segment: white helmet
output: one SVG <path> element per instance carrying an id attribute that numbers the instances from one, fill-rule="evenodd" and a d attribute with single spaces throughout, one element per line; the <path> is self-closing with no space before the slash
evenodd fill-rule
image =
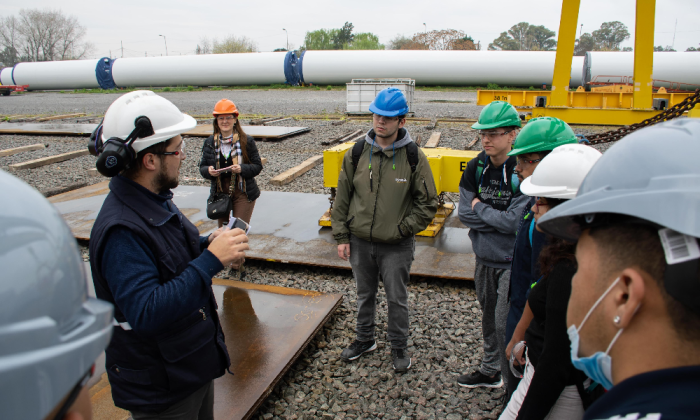
<path id="1" fill-rule="evenodd" d="M 566 144 L 555 148 L 538 165 L 531 176 L 524 180 L 520 188 L 522 193 L 531 196 L 561 199 L 573 199 L 576 195 L 581 184 L 591 168 L 602 155 L 599 151 L 589 146 L 578 144 Z"/>
<path id="2" fill-rule="evenodd" d="M 196 126 L 196 120 L 190 116 L 183 113 L 170 101 L 150 91 L 140 90 L 127 93 L 118 98 L 111 104 L 106 113 L 102 125 L 102 142 L 105 143 L 109 139 L 114 137 L 122 139 L 126 139 L 135 129 L 135 122 L 138 118 L 143 116 L 147 117 L 150 121 L 154 134 L 146 137 L 136 139 L 131 146 L 136 154 L 146 148 L 169 139 L 192 129 Z"/>

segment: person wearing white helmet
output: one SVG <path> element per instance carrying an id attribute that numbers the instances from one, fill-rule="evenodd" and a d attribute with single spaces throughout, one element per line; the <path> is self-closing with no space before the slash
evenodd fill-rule
<path id="1" fill-rule="evenodd" d="M 196 122 L 169 101 L 149 91 L 134 91 L 121 96 L 109 108 L 102 123 L 94 133 L 90 150 L 99 153 L 97 166 L 101 173 L 112 177 L 108 194 L 93 226 L 90 244 L 90 263 L 97 296 L 116 305 L 114 337 L 106 351 L 106 368 L 115 405 L 130 411 L 134 420 L 157 418 L 186 419 L 213 419 L 213 379 L 223 375 L 231 364 L 217 313 L 217 306 L 212 289 L 212 277 L 226 266 L 241 261 L 248 246 L 245 234 L 239 229 L 225 231 L 219 230 L 208 236 L 200 237 L 197 229 L 172 202 L 172 189 L 178 186 L 179 170 L 185 157 L 184 141 L 180 134 L 194 128 Z"/>
<path id="2" fill-rule="evenodd" d="M 700 150 L 700 120 L 680 118 L 632 132 L 609 148 L 589 172 L 575 198 L 551 210 L 539 220 L 538 225 L 547 234 L 576 242 L 577 270 L 572 282 L 565 325 L 570 341 L 570 357 L 572 365 L 609 390 L 586 410 L 583 419 L 622 419 L 655 420 L 696 419 L 700 410 L 700 255 L 700 166 L 697 161 Z"/>
<path id="3" fill-rule="evenodd" d="M 580 420 L 590 399 L 588 392 L 578 393 L 588 384 L 583 373 L 574 368 L 569 358 L 569 344 L 565 327 L 567 300 L 571 292 L 571 280 L 576 270 L 574 250 L 575 244 L 549 236 L 539 255 L 540 277 L 532 283 L 526 306 L 532 317 L 522 317 L 508 346 L 511 369 L 522 378 L 501 416 L 500 420 L 523 419 L 533 420 L 542 419 Z M 525 179 L 521 185 L 521 192 L 537 199 L 533 208 L 535 223 L 549 210 L 575 197 L 581 183 L 595 162 L 601 157 L 601 153 L 592 147 L 578 144 L 567 144 L 554 148 L 538 165 L 531 176 Z M 524 366 L 524 374 L 520 374 L 515 366 Z"/>
<path id="4" fill-rule="evenodd" d="M 91 418 L 90 401 L 86 385 L 93 371 L 95 361 L 109 343 L 112 332 L 112 304 L 87 296 L 87 274 L 75 240 L 70 230 L 57 211 L 40 193 L 12 175 L 0 170 L 0 190 L 3 194 L 0 210 L 0 265 L 3 271 L 0 280 L 0 418 L 16 420 L 78 420 Z"/>

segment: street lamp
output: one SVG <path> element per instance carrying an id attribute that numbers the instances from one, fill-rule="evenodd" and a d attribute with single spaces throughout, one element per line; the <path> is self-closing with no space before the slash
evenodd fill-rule
<path id="1" fill-rule="evenodd" d="M 282 29 L 285 31 L 287 40 L 287 45 L 286 50 L 289 51 L 288 35 L 288 31 L 284 28 Z"/>
<path id="2" fill-rule="evenodd" d="M 164 40 L 165 44 L 166 56 L 168 56 L 167 44 L 167 40 L 165 36 L 163 35 L 158 35 L 161 36 L 165 39 Z"/>
<path id="3" fill-rule="evenodd" d="M 426 23 L 423 23 L 424 27 L 424 32 L 428 33 L 427 32 L 427 27 Z"/>

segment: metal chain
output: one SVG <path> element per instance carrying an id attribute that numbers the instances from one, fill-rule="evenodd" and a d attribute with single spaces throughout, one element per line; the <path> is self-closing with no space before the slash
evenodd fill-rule
<path id="1" fill-rule="evenodd" d="M 700 104 L 700 88 L 694 94 L 686 98 L 679 103 L 659 114 L 635 124 L 630 125 L 614 130 L 590 136 L 584 137 L 591 145 L 605 143 L 620 140 L 625 136 L 639 129 L 646 127 L 668 120 L 682 116 L 684 112 L 693 108 L 696 104 Z"/>

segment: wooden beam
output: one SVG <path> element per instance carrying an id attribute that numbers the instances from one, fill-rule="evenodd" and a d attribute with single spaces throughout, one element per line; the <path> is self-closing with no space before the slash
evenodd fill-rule
<path id="1" fill-rule="evenodd" d="M 76 113 L 74 114 L 70 114 L 51 116 L 49 117 L 37 118 L 36 121 L 39 122 L 54 120 L 64 119 L 68 118 L 81 117 L 87 115 L 84 113 Z"/>
<path id="2" fill-rule="evenodd" d="M 0 157 L 11 156 L 19 153 L 44 149 L 46 146 L 43 144 L 34 144 L 32 145 L 22 146 L 10 149 L 0 150 Z"/>
<path id="3" fill-rule="evenodd" d="M 478 141 L 480 137 L 477 134 L 477 137 L 468 144 L 466 148 L 468 150 L 475 145 Z"/>
<path id="4" fill-rule="evenodd" d="M 268 160 L 267 158 L 261 158 L 261 162 L 263 166 L 267 164 Z"/>
<path id="5" fill-rule="evenodd" d="M 290 120 L 294 120 L 293 119 L 292 117 L 286 117 L 288 118 L 283 118 L 277 119 L 270 121 L 264 122 L 263 125 L 266 125 L 272 123 L 277 123 Z"/>
<path id="6" fill-rule="evenodd" d="M 430 137 L 429 139 L 423 147 L 428 148 L 436 148 L 440 140 L 441 134 L 441 132 L 434 132 Z"/>
<path id="7" fill-rule="evenodd" d="M 24 169 L 31 169 L 43 166 L 68 160 L 87 155 L 90 154 L 86 147 L 85 149 L 74 151 L 52 156 L 42 158 L 23 162 L 15 164 L 9 165 L 10 168 L 15 170 Z"/>
<path id="8" fill-rule="evenodd" d="M 360 140 L 366 137 L 366 133 L 362 133 L 364 134 L 361 134 L 356 137 L 352 138 L 349 140 L 344 143 L 355 143 Z"/>
<path id="9" fill-rule="evenodd" d="M 323 162 L 323 155 L 318 155 L 310 158 L 305 161 L 301 164 L 286 171 L 276 176 L 270 180 L 270 184 L 277 186 L 285 185 L 291 182 L 295 179 L 317 166 Z"/>
<path id="10" fill-rule="evenodd" d="M 337 138 L 321 142 L 322 145 L 330 145 L 344 142 L 360 134 L 363 131 L 360 129 L 358 129 L 354 131 L 343 135 Z"/>

